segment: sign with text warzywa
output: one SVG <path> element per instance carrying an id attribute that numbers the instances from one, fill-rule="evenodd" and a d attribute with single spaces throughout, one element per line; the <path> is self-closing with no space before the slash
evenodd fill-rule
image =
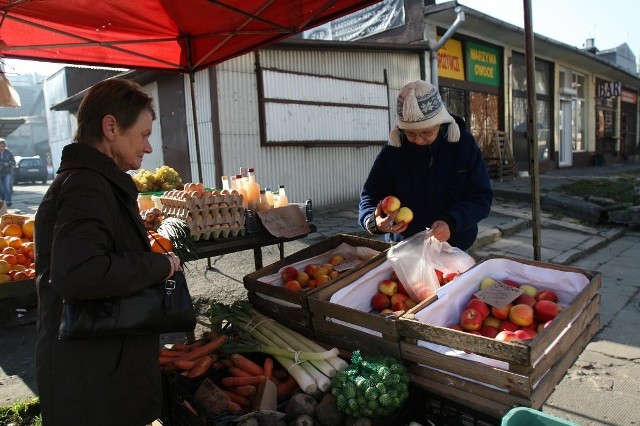
<path id="1" fill-rule="evenodd" d="M 466 66 L 467 81 L 494 86 L 500 86 L 500 74 L 499 53 L 498 49 L 477 43 L 471 42 L 466 42 L 466 58 L 467 68 Z"/>
<path id="2" fill-rule="evenodd" d="M 496 281 L 495 283 L 490 285 L 484 289 L 475 293 L 475 296 L 482 300 L 489 305 L 497 308 L 501 308 L 512 302 L 524 292 L 524 291 L 518 288 L 507 285 L 500 281 Z"/>

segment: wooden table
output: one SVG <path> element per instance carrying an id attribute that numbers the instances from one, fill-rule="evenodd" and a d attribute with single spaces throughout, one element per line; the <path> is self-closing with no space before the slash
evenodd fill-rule
<path id="1" fill-rule="evenodd" d="M 263 269 L 262 247 L 278 244 L 280 259 L 284 259 L 284 243 L 297 240 L 303 238 L 317 230 L 316 225 L 308 224 L 311 229 L 309 233 L 290 238 L 274 237 L 266 231 L 251 235 L 221 239 L 201 241 L 196 242 L 197 255 L 199 259 L 207 257 L 208 268 L 211 268 L 210 257 L 217 256 L 252 249 L 254 253 L 255 270 Z"/>

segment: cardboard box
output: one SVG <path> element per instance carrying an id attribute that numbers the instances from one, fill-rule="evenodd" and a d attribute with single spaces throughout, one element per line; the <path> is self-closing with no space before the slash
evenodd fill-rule
<path id="1" fill-rule="evenodd" d="M 381 280 L 388 279 L 393 269 L 385 255 L 363 267 L 348 276 L 338 278 L 336 282 L 330 286 L 319 288 L 309 295 L 308 301 L 312 316 L 315 339 L 319 341 L 347 352 L 357 349 L 366 354 L 381 354 L 400 358 L 400 337 L 397 327 L 397 319 L 394 315 L 384 316 L 370 308 L 371 297 L 378 292 L 378 285 Z"/>
<path id="2" fill-rule="evenodd" d="M 402 359 L 408 363 L 412 382 L 425 389 L 494 417 L 499 418 L 516 405 L 539 409 L 599 329 L 599 320 L 601 273 L 571 267 L 521 259 L 489 257 L 481 261 L 398 320 L 398 328 L 401 338 L 400 347 Z M 538 288 L 549 288 L 557 291 L 563 310 L 534 340 L 504 342 L 447 328 L 457 322 L 465 304 L 479 288 L 479 283 L 485 276 L 500 280 L 511 279 L 522 283 L 526 281 Z"/>
<path id="3" fill-rule="evenodd" d="M 255 272 L 247 275 L 243 279 L 244 285 L 248 292 L 248 299 L 259 311 L 307 337 L 313 337 L 311 314 L 307 300 L 308 296 L 322 288 L 333 285 L 336 280 L 349 275 L 379 256 L 383 256 L 389 244 L 377 240 L 344 234 L 339 234 L 300 251 Z M 280 271 L 287 266 L 294 266 L 298 269 L 302 269 L 309 263 L 318 264 L 327 263 L 334 254 L 341 254 L 346 251 L 351 254 L 355 253 L 359 260 L 357 267 L 343 272 L 341 276 L 316 289 L 297 292 L 286 289 L 280 277 Z"/>

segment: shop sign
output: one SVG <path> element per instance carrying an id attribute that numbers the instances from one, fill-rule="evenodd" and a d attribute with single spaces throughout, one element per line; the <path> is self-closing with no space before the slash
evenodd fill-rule
<path id="1" fill-rule="evenodd" d="M 622 89 L 621 94 L 621 101 L 627 103 L 637 105 L 638 101 L 637 93 L 624 89 Z"/>
<path id="2" fill-rule="evenodd" d="M 466 49 L 467 73 L 467 81 L 494 86 L 499 86 L 500 82 L 500 74 L 499 53 L 498 49 L 493 48 L 472 42 L 466 42 Z"/>
<path id="3" fill-rule="evenodd" d="M 438 51 L 438 76 L 448 78 L 459 80 L 464 80 L 464 67 L 462 51 L 462 45 L 460 41 L 452 39 L 448 39 L 445 43 Z"/>
<path id="4" fill-rule="evenodd" d="M 596 89 L 597 97 L 602 98 L 607 98 L 619 96 L 621 95 L 621 82 L 601 82 L 596 83 Z"/>

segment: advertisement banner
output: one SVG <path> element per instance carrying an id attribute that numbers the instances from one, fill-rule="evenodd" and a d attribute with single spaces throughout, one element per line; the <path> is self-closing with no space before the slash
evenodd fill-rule
<path id="1" fill-rule="evenodd" d="M 357 40 L 395 28 L 405 24 L 404 0 L 383 0 L 381 2 L 309 30 L 303 32 L 302 37 L 306 39 L 322 40 L 351 41 Z"/>
<path id="2" fill-rule="evenodd" d="M 459 80 L 464 80 L 464 67 L 461 42 L 457 40 L 449 39 L 445 43 L 438 51 L 438 76 L 448 78 Z"/>
<path id="3" fill-rule="evenodd" d="M 499 86 L 500 82 L 500 74 L 499 53 L 498 49 L 472 42 L 466 42 L 466 49 L 467 71 L 467 81 L 494 86 Z"/>

